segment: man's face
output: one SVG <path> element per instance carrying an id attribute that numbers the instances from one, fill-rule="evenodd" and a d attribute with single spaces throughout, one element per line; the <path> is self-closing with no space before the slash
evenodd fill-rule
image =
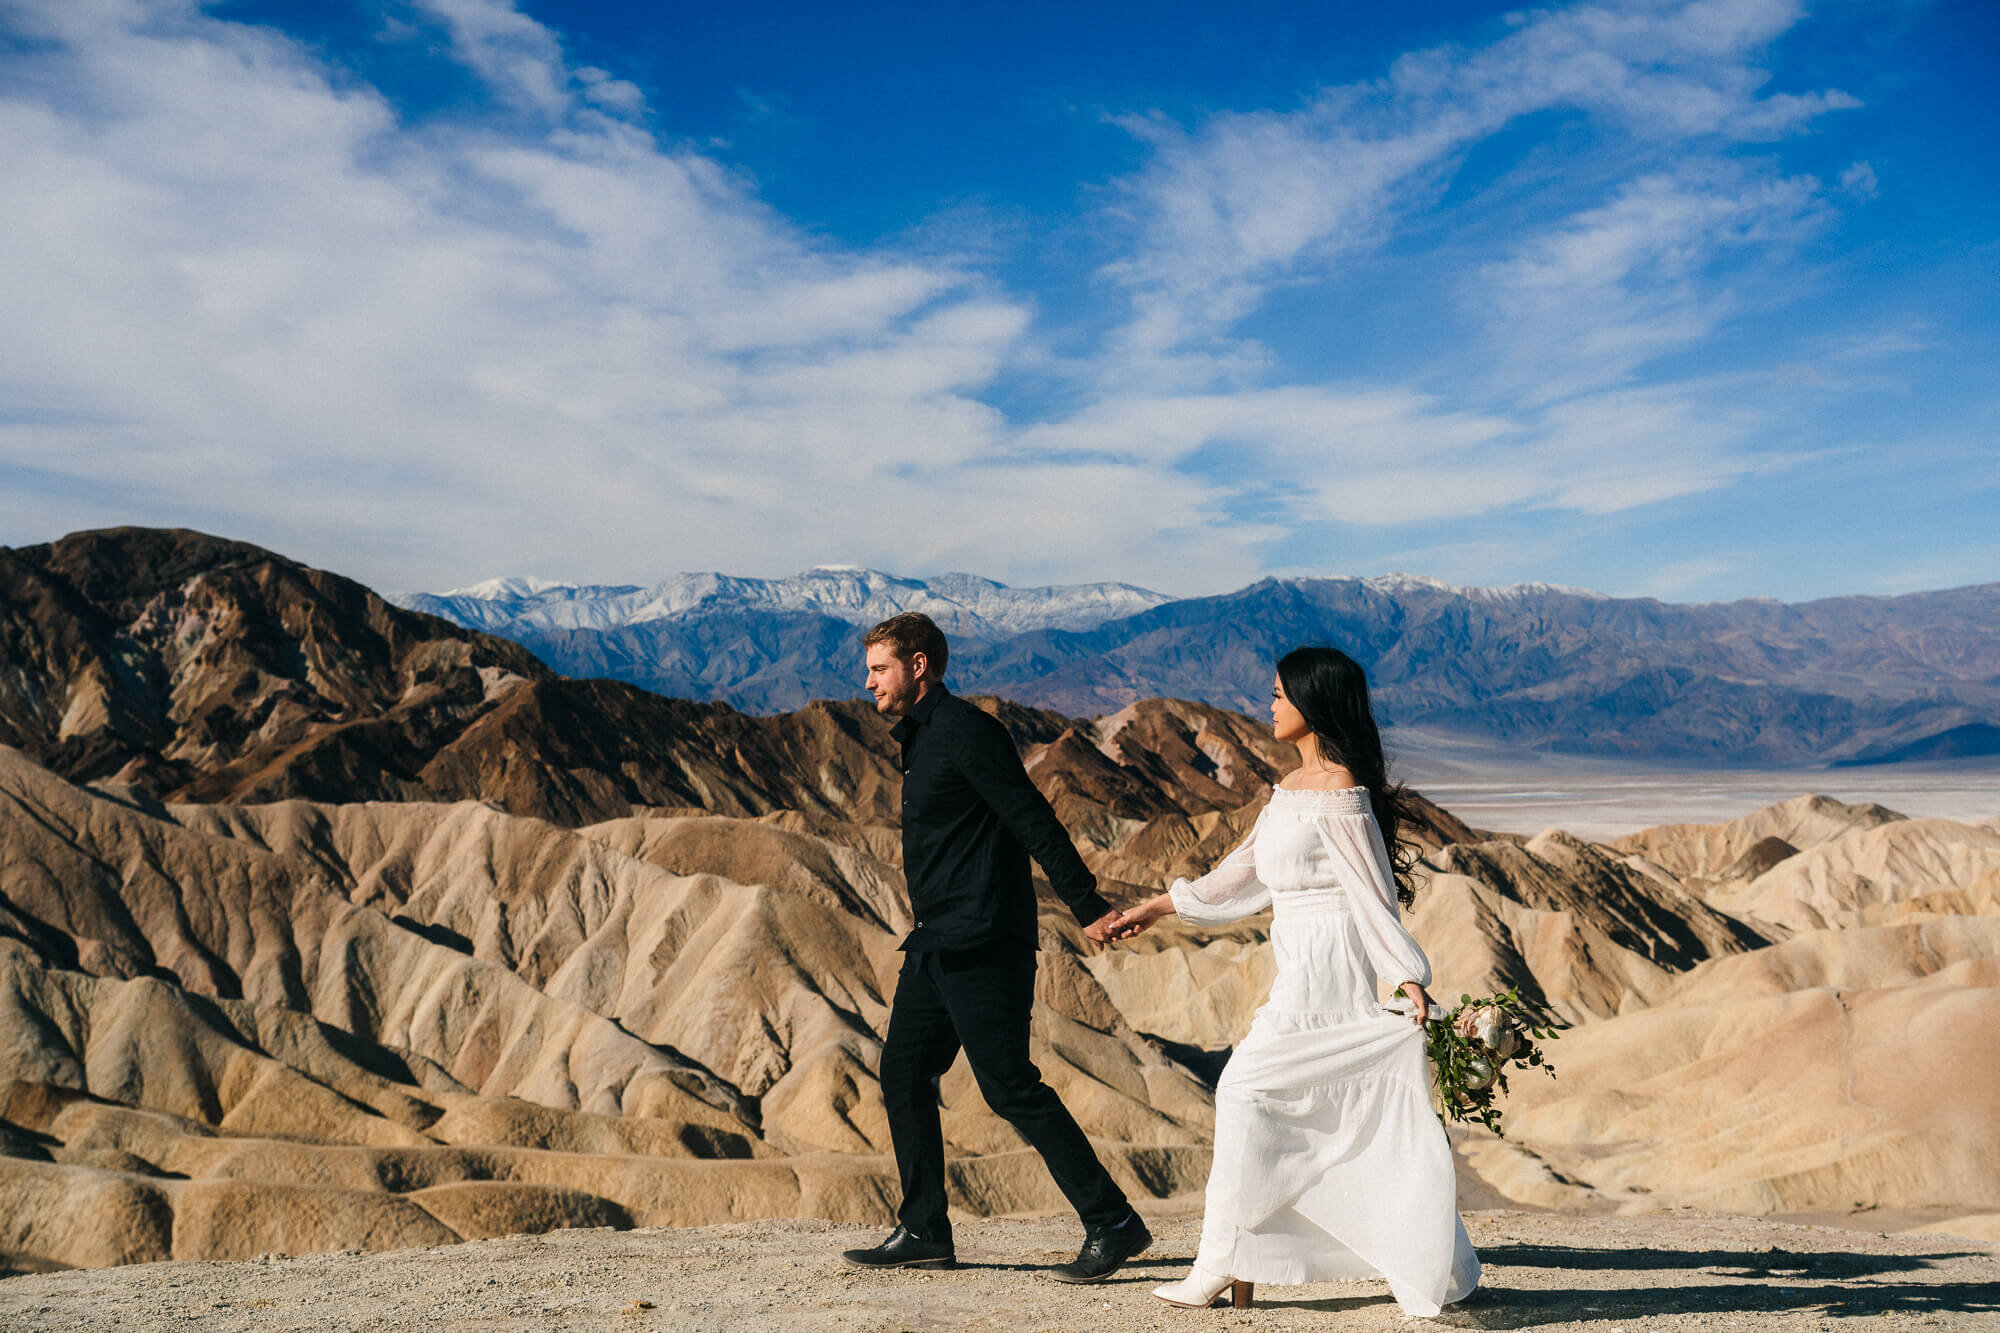
<path id="1" fill-rule="evenodd" d="M 874 698 L 879 713 L 900 716 L 916 703 L 922 692 L 927 657 L 917 652 L 907 661 L 897 656 L 892 646 L 886 643 L 868 645 L 866 656 L 866 687 Z"/>

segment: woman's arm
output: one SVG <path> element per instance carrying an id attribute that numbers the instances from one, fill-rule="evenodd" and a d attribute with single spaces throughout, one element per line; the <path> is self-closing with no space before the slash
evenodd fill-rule
<path id="1" fill-rule="evenodd" d="M 1332 859 L 1339 882 L 1348 895 L 1357 931 L 1377 978 L 1399 982 L 1420 991 L 1431 982 L 1432 974 L 1426 954 L 1400 922 L 1393 871 L 1385 844 L 1372 814 L 1319 815 L 1314 821 L 1324 847 Z M 1424 1001 L 1413 996 L 1420 1008 L 1428 1008 Z"/>
<path id="2" fill-rule="evenodd" d="M 1195 880 L 1176 879 L 1168 891 L 1127 910 L 1114 928 L 1114 938 L 1129 938 L 1171 912 L 1194 925 L 1224 925 L 1256 913 L 1269 905 L 1272 893 L 1256 878 L 1255 841 L 1265 813 L 1261 810 L 1243 842 L 1206 874 Z"/>

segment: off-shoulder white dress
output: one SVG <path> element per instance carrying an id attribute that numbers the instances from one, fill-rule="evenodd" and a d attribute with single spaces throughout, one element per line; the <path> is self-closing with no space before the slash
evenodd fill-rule
<path id="1" fill-rule="evenodd" d="M 1176 914 L 1192 925 L 1221 925 L 1272 906 L 1276 976 L 1269 998 L 1230 1057 L 1216 1091 L 1215 1146 L 1197 1268 L 1247 1281 L 1285 1285 L 1384 1276 L 1405 1313 L 1425 1317 L 1474 1290 L 1481 1268 L 1456 1210 L 1454 1169 L 1448 1141 L 1431 1107 L 1422 1031 L 1378 1002 L 1377 981 L 1430 983 L 1429 960 L 1399 921 L 1389 857 L 1363 787 L 1332 791 L 1277 789 L 1244 843 L 1198 881 L 1176 880 L 1170 891 Z"/>

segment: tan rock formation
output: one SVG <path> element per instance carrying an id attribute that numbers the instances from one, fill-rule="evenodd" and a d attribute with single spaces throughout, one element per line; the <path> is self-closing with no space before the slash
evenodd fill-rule
<path id="1" fill-rule="evenodd" d="M 1894 915 L 1906 904 L 1927 911 L 1950 910 L 1950 898 L 1965 911 L 1991 910 L 1994 884 L 2000 883 L 2000 832 L 1938 819 L 1897 821 L 1851 831 L 1777 864 L 1748 882 L 1712 890 L 1708 898 L 1719 908 L 1761 924 L 1775 935 L 1853 925 Z"/>
<path id="2" fill-rule="evenodd" d="M 1432 851 L 1422 866 L 1422 886 L 1407 922 L 1432 959 L 1435 995 L 1449 1005 L 1461 994 L 1485 995 L 1513 987 L 1570 1021 L 1586 1021 L 1650 1003 L 1671 991 L 1680 975 L 1704 960 L 1757 948 L 1763 941 L 1755 933 L 1692 896 L 1661 871 L 1557 831 L 1520 843 L 1508 840 L 1455 842 Z M 1268 916 L 1258 916 L 1222 933 L 1190 931 L 1175 924 L 1157 929 L 1127 947 L 1091 958 L 1089 966 L 1119 1007 L 1141 1030 L 1174 1043 L 1211 1051 L 1235 1044 L 1267 992 L 1274 971 L 1267 940 Z M 1212 855 L 1226 849 L 1206 843 L 1199 852 Z M 1176 864 L 1200 858 L 1182 852 Z"/>
<path id="3" fill-rule="evenodd" d="M 898 869 L 896 756 L 884 720 L 849 702 L 767 719 L 552 675 L 516 648 L 393 609 L 354 584 L 236 543 L 124 530 L 0 554 L 1 739 L 0 840 L 0 1190 L 0 1258 L 28 1267 L 434 1243 L 547 1227 L 692 1224 L 794 1214 L 883 1223 L 896 1193 L 875 1071 L 908 916 Z M 1570 1209 L 1636 1209 L 1677 1202 L 1746 1210 L 1946 1207 L 1973 1218 L 2000 1208 L 1996 1068 L 1980 1060 L 2000 1010 L 2000 820 L 1975 827 L 1805 796 L 1723 825 L 1658 827 L 1602 847 L 1553 831 L 1531 839 L 1485 837 L 1432 807 L 1412 928 L 1433 957 L 1440 999 L 1516 986 L 1578 1025 L 1550 1049 L 1562 1077 L 1515 1081 L 1506 1140 L 1462 1135 L 1471 1196 Z M 1167 924 L 1114 951 L 1095 951 L 1050 901 L 1033 1029 L 1034 1057 L 1133 1192 L 1197 1190 L 1208 1163 L 1212 1077 L 1271 981 L 1268 917 L 1207 933 Z M 1179 700 L 1148 700 L 1092 722 L 988 700 L 1117 900 L 1204 870 L 1239 842 L 1295 754 L 1256 720 Z M 1061 1208 L 1044 1168 L 988 1110 L 962 1064 L 940 1084 L 957 1204 L 974 1213 Z"/>
<path id="4" fill-rule="evenodd" d="M 1765 942 L 1756 933 L 1700 901 L 1669 876 L 1556 830 L 1522 843 L 1503 841 L 1453 844 L 1429 859 L 1435 869 L 1411 914 L 1410 927 L 1432 955 L 1436 994 L 1452 1002 L 1462 993 L 1487 994 L 1513 987 L 1571 1022 L 1605 1016 L 1664 994 L 1678 974 L 1709 958 L 1750 950 Z"/>
<path id="5" fill-rule="evenodd" d="M 1838 839 L 1853 831 L 1877 827 L 1904 817 L 1875 803 L 1851 805 L 1820 795 L 1804 795 L 1769 807 L 1739 819 L 1715 825 L 1680 824 L 1656 826 L 1616 840 L 1607 845 L 1617 852 L 1643 857 L 1693 889 L 1755 876 L 1777 863 L 1767 858 L 1778 849 L 1766 846 L 1764 858 L 1743 859 L 1761 844 L 1777 841 L 1795 853 Z"/>
<path id="6" fill-rule="evenodd" d="M 2000 1064 L 1968 1056 L 1987 1047 L 2000 1014 L 2000 920 L 1967 918 L 1900 926 L 1810 932 L 1768 949 L 1704 963 L 1654 1007 L 1568 1031 L 1551 1049 L 1558 1078 L 1516 1078 L 1505 1118 L 1511 1142 L 1561 1174 L 1631 1209 L 1683 1205 L 1749 1212 L 1965 1206 L 1968 1213 L 2000 1203 L 2000 1153 L 1991 1130 L 2000 1117 Z"/>
<path id="7" fill-rule="evenodd" d="M 1138 1030 L 1167 1041 L 1205 1051 L 1225 1050 L 1243 1038 L 1255 1009 L 1264 1002 L 1275 974 L 1275 962 L 1268 941 L 1268 917 L 1261 917 L 1223 932 L 1196 931 L 1173 922 L 1163 923 L 1124 947 L 1104 951 L 1087 960 L 1090 969 L 1112 1001 Z"/>
<path id="8" fill-rule="evenodd" d="M 0 1248 L 56 1264 L 430 1242 L 518 1225 L 682 1223 L 803 1211 L 885 1221 L 894 1184 L 873 1076 L 904 910 L 880 832 L 787 814 L 759 820 L 641 815 L 576 833 L 480 805 L 176 806 L 149 813 L 68 784 L 13 753 L 0 752 L 0 856 L 10 868 L 0 951 L 0 1048 L 14 1084 L 0 1109 L 6 1170 L 51 1216 L 23 1221 Z M 1204 1085 L 1133 1030 L 1075 956 L 1081 937 L 1065 916 L 1051 916 L 1035 1028 L 1036 1058 L 1134 1190 L 1192 1189 L 1205 1172 L 1209 1098 Z M 962 1068 L 944 1084 L 948 1135 L 970 1157 L 953 1166 L 966 1206 L 1011 1211 L 1060 1205 L 1043 1168 L 986 1109 Z M 723 1170 L 676 1174 L 672 1161 L 706 1160 Z M 716 872 L 726 863 L 774 883 L 743 883 Z"/>
<path id="9" fill-rule="evenodd" d="M 288 803 L 277 807 L 176 807 L 177 816 L 289 856 L 312 855 L 352 896 L 439 938 L 462 941 L 476 960 L 503 963 L 549 998 L 613 1020 L 619 1029 L 695 1062 L 745 1098 L 762 1100 L 764 1135 L 788 1151 L 882 1152 L 889 1145 L 872 1084 L 900 955 L 893 948 L 907 919 L 899 873 L 855 845 L 822 839 L 776 820 L 750 821 L 711 817 L 636 817 L 573 833 L 478 806 L 367 805 L 320 808 Z M 1182 1096 L 1136 1101 L 1131 1095 L 1163 1080 L 1187 1079 L 1121 1023 L 1108 1002 L 1081 1021 L 1103 1023 L 1122 1054 L 1084 1042 L 1115 1067 L 1151 1070 L 1137 1081 L 1071 1060 L 1081 1038 L 1048 1052 L 1043 1068 L 1060 1091 L 1073 1083 L 1102 1114 L 1082 1116 L 1091 1131 L 1148 1144 L 1206 1118 L 1206 1099 L 1191 1082 Z M 979 1107 L 966 1143 L 1010 1142 L 1011 1133 Z M 1052 953 L 1043 971 L 1045 989 L 1063 975 L 1064 957 Z M 718 873 L 734 864 L 740 879 Z"/>
<path id="10" fill-rule="evenodd" d="M 151 979 L 121 988 L 116 1005 L 56 1008 L 92 1028 L 32 1057 L 59 1069 L 92 1038 L 118 1058 L 83 1071 L 172 1100 L 158 1108 L 197 1116 L 219 1107 L 213 1074 L 144 1076 L 169 1054 L 193 1070 L 209 1056 L 154 1045 L 181 1042 L 175 1020 L 156 1026 L 133 1012 L 195 1004 L 194 997 L 247 1001 L 255 1009 L 294 1010 L 359 1039 L 427 1056 L 466 1087 L 492 1095 L 517 1095 L 553 1107 L 630 1114 L 649 1112 L 739 1136 L 749 1131 L 729 1089 L 672 1051 L 636 1038 L 609 1018 L 540 990 L 509 968 L 435 941 L 407 916 L 353 903 L 306 858 L 187 829 L 75 788 L 9 751 L 0 750 L 0 801 L 11 803 L 13 816 L 0 821 L 0 856 L 9 867 L 6 913 L 12 933 L 54 964 L 107 978 Z M 239 1078 L 222 1087 L 254 1107 L 266 1091 L 283 1105 L 284 1089 Z M 36 1081 L 65 1082 L 30 1065 Z M 544 959 L 530 950 L 527 971 Z"/>

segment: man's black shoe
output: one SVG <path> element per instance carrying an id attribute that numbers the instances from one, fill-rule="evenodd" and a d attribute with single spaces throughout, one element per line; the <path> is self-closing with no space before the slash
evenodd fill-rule
<path id="1" fill-rule="evenodd" d="M 843 1253 L 843 1259 L 849 1265 L 862 1268 L 904 1268 L 949 1269 L 956 1267 L 954 1245 L 948 1240 L 941 1242 L 922 1239 L 899 1224 L 883 1243 L 873 1248 L 848 1250 Z"/>
<path id="2" fill-rule="evenodd" d="M 1085 1241 L 1075 1262 L 1052 1269 L 1050 1275 L 1060 1281 L 1071 1283 L 1094 1283 L 1106 1279 L 1124 1263 L 1149 1247 L 1153 1238 L 1141 1218 L 1133 1211 L 1121 1222 L 1101 1229 L 1087 1230 Z"/>

